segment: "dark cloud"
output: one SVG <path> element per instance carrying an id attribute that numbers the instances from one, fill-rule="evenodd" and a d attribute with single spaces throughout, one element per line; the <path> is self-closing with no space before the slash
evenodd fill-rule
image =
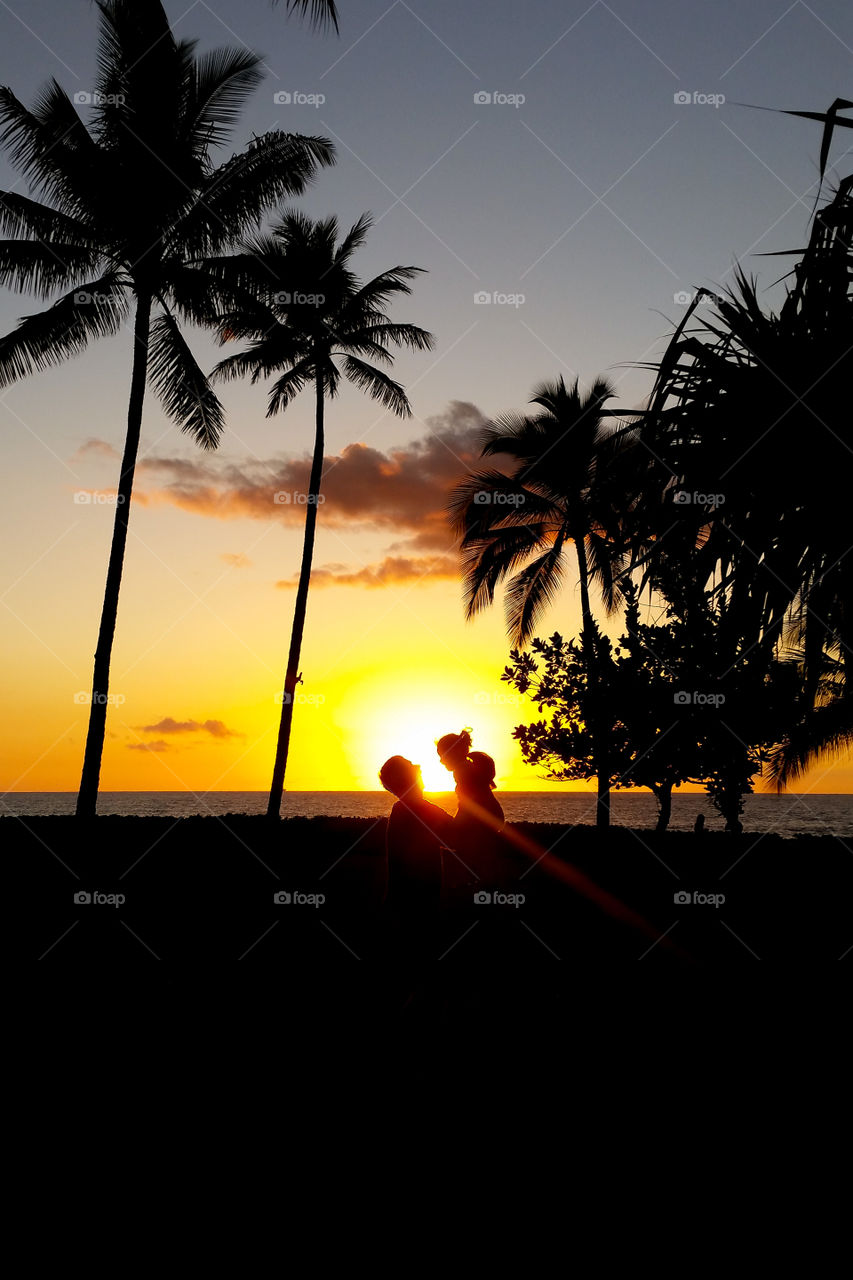
<path id="1" fill-rule="evenodd" d="M 474 404 L 454 400 L 445 413 L 426 420 L 427 433 L 398 448 L 382 451 L 362 442 L 348 445 L 339 454 L 327 457 L 323 474 L 321 522 L 331 528 L 384 530 L 402 540 L 391 544 L 387 550 L 450 551 L 451 537 L 444 512 L 449 493 L 466 471 L 479 463 L 478 438 L 485 420 Z M 310 469 L 310 455 L 299 458 L 273 458 L 266 462 L 251 459 L 240 465 L 207 459 L 147 458 L 139 466 L 140 485 L 136 500 L 144 504 L 168 503 L 191 513 L 224 520 L 248 518 L 300 526 L 304 523 L 304 501 Z"/>
<path id="2" fill-rule="evenodd" d="M 155 733 L 176 735 L 191 733 L 205 732 L 217 739 L 236 738 L 245 736 L 229 729 L 221 720 L 211 719 L 201 722 L 191 720 L 180 722 L 171 717 L 166 717 L 155 724 L 141 726 L 141 731 L 147 733 Z"/>

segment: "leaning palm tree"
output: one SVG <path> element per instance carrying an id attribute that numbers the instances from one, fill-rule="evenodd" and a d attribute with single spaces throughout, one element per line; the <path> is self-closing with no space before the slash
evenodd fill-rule
<path id="1" fill-rule="evenodd" d="M 455 489 L 449 509 L 461 542 L 467 618 L 471 618 L 492 602 L 498 585 L 508 578 L 506 597 L 507 631 L 514 647 L 523 647 L 531 638 L 537 623 L 564 583 L 566 549 L 571 545 L 577 565 L 582 619 L 582 646 L 591 690 L 601 678 L 602 646 L 591 603 L 590 584 L 597 585 L 608 614 L 621 600 L 620 578 L 628 559 L 618 535 L 621 484 L 613 481 L 625 434 L 605 427 L 605 402 L 615 394 L 606 380 L 597 380 L 586 397 L 580 393 L 577 381 L 568 389 L 562 377 L 535 388 L 531 402 L 541 410 L 533 416 L 505 415 L 483 429 L 482 457 L 503 455 L 511 461 L 510 471 L 490 470 L 470 474 Z M 606 756 L 606 734 L 597 733 L 598 824 L 608 826 L 610 777 Z"/>
<path id="2" fill-rule="evenodd" d="M 274 131 L 254 140 L 244 152 L 214 168 L 210 151 L 227 139 L 247 97 L 261 79 L 258 56 L 241 49 L 221 49 L 196 58 L 193 43 L 175 39 L 160 0 L 99 0 L 101 26 L 93 125 L 89 129 L 58 82 L 51 81 L 28 111 L 8 88 L 0 89 L 0 139 L 43 202 L 14 193 L 0 194 L 0 230 L 10 238 L 0 242 L 0 282 L 47 298 L 62 291 L 50 308 L 26 318 L 0 342 L 0 387 L 80 353 L 93 339 L 116 333 L 133 312 L 133 347 L 130 398 L 109 565 L 95 658 L 88 731 L 77 808 L 78 816 L 95 816 L 106 720 L 110 667 L 146 383 L 149 377 L 170 417 L 204 448 L 215 448 L 223 427 L 223 410 L 186 343 L 178 319 L 205 324 L 224 304 L 217 284 L 193 265 L 205 255 L 222 253 L 282 196 L 300 192 L 319 165 L 332 163 L 333 149 L 328 141 Z"/>
<path id="3" fill-rule="evenodd" d="M 433 336 L 417 326 L 390 322 L 386 305 L 394 296 L 412 292 L 407 282 L 423 269 L 397 266 L 362 284 L 350 270 L 353 253 L 363 244 L 372 221 L 363 215 L 337 245 L 338 225 L 334 217 L 314 222 L 295 212 L 285 211 L 270 233 L 247 241 L 244 253 L 220 264 L 219 270 L 235 292 L 241 289 L 254 298 L 222 321 L 222 340 L 249 339 L 249 348 L 219 363 L 212 378 L 225 381 L 249 374 L 253 382 L 278 374 L 270 392 L 267 417 L 284 410 L 306 385 L 313 384 L 315 396 L 315 440 L 308 492 L 302 557 L 282 700 L 282 710 L 267 815 L 276 820 L 279 815 L 287 762 L 313 555 L 324 455 L 324 402 L 337 396 L 343 376 L 401 418 L 411 414 L 405 390 L 374 362 L 387 366 L 394 361 L 389 345 L 427 351 L 433 344 Z"/>

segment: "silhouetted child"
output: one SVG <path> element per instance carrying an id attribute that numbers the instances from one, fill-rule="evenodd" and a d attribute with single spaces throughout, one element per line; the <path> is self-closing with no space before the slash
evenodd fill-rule
<path id="1" fill-rule="evenodd" d="M 460 733 L 444 735 L 436 744 L 439 757 L 443 765 L 452 772 L 455 780 L 458 809 L 453 821 L 453 855 L 445 861 L 445 880 L 447 887 L 458 895 L 464 889 L 473 890 L 495 878 L 495 858 L 500 840 L 499 832 L 504 822 L 503 811 L 494 794 L 495 765 L 491 757 L 481 752 L 471 752 L 471 736 L 467 729 Z"/>
<path id="2" fill-rule="evenodd" d="M 429 944 L 437 926 L 442 884 L 442 849 L 452 838 L 452 818 L 442 809 L 424 799 L 420 766 L 401 756 L 393 756 L 384 763 L 378 775 L 383 787 L 397 797 L 388 819 L 386 836 L 387 876 L 386 902 L 391 911 L 400 944 L 410 951 Z"/>
<path id="3" fill-rule="evenodd" d="M 495 764 L 493 759 L 484 752 L 471 752 L 472 741 L 469 730 L 464 730 L 459 734 L 447 734 L 438 740 L 436 746 L 442 764 L 453 773 L 460 810 L 467 810 L 476 820 L 483 821 L 486 814 L 502 824 L 504 820 L 503 810 L 493 794 L 495 787 Z"/>

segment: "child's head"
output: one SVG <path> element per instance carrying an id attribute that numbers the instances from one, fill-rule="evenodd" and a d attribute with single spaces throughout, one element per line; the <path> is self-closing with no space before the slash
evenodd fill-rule
<path id="1" fill-rule="evenodd" d="M 495 781 L 496 767 L 493 758 L 482 751 L 470 752 L 468 759 L 476 777 L 479 781 L 494 789 L 496 785 Z"/>
<path id="2" fill-rule="evenodd" d="M 408 792 L 415 791 L 420 794 L 423 789 L 420 766 L 415 764 L 400 755 L 389 758 L 379 771 L 379 778 L 384 788 L 399 798 L 403 798 Z"/>
<path id="3" fill-rule="evenodd" d="M 438 754 L 442 764 L 450 771 L 457 769 L 466 759 L 471 749 L 471 739 L 470 732 L 464 728 L 459 734 L 448 734 L 441 737 L 436 744 Z"/>

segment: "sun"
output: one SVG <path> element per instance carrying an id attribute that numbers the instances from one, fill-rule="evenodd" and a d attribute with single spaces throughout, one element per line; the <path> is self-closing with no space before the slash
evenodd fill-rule
<path id="1" fill-rule="evenodd" d="M 428 709 L 421 706 L 397 706 L 389 709 L 372 728 L 369 750 L 371 757 L 381 763 L 391 755 L 402 755 L 421 767 L 425 791 L 429 793 L 454 791 L 454 777 L 439 761 L 435 745 L 436 740 L 445 733 L 458 731 L 458 711 L 442 713 L 442 708 Z"/>

